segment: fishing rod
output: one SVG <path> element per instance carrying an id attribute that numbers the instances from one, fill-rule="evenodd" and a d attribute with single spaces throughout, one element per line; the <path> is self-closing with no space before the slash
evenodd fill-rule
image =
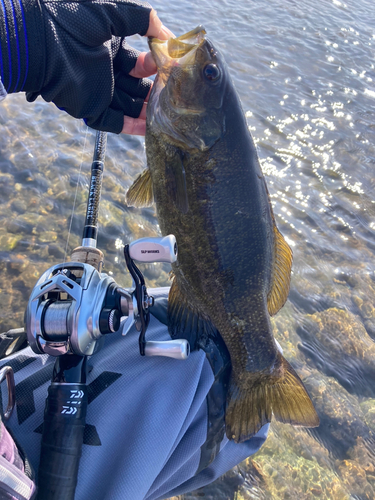
<path id="1" fill-rule="evenodd" d="M 134 262 L 175 262 L 177 258 L 177 243 L 173 234 L 163 238 L 142 238 L 124 246 L 125 263 L 133 279 L 133 286 L 129 289 L 122 288 L 109 276 L 102 272 L 103 254 L 97 247 L 98 219 L 107 137 L 105 132 L 97 132 L 91 169 L 91 176 L 82 245 L 72 251 L 71 261 L 56 265 L 45 271 L 36 284 L 31 294 L 26 311 L 26 327 L 29 346 L 38 354 L 48 354 L 56 358 L 45 407 L 38 478 L 38 500 L 73 500 L 78 478 L 78 473 L 83 441 L 88 401 L 86 380 L 87 376 L 87 357 L 95 354 L 102 346 L 106 335 L 121 331 L 124 336 L 135 326 L 139 333 L 139 349 L 142 356 L 166 356 L 185 360 L 189 354 L 189 343 L 184 339 L 148 342 L 145 337 L 154 300 L 148 293 L 143 275 Z"/>

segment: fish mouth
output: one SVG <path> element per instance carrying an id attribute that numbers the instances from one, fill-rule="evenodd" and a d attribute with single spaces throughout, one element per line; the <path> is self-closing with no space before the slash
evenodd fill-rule
<path id="1" fill-rule="evenodd" d="M 199 25 L 198 27 L 176 38 L 170 38 L 167 40 L 162 40 L 153 37 L 149 37 L 148 41 L 150 49 L 158 69 L 158 75 L 163 81 L 165 83 L 169 76 L 171 68 L 174 66 L 181 66 L 186 67 L 194 64 L 197 50 L 202 46 L 205 40 L 206 31 L 202 25 Z"/>
<path id="2" fill-rule="evenodd" d="M 180 68 L 189 72 L 192 71 L 196 63 L 196 58 L 197 52 L 207 40 L 205 39 L 206 31 L 201 24 L 194 29 L 178 37 L 166 40 L 162 40 L 153 37 L 149 37 L 148 42 L 150 49 L 157 67 L 157 78 L 154 86 L 153 93 L 156 97 L 166 85 L 173 69 Z M 186 115 L 200 115 L 205 109 L 192 108 L 191 102 L 184 102 L 180 94 L 176 100 L 171 94 L 170 99 L 169 106 L 177 116 Z"/>
<path id="3" fill-rule="evenodd" d="M 201 68 L 215 55 L 212 45 L 205 37 L 206 31 L 202 25 L 178 37 L 165 40 L 150 37 L 148 41 L 150 49 L 157 67 L 157 74 L 152 88 L 147 107 L 147 121 L 148 130 L 156 130 L 169 137 L 168 141 L 179 144 L 182 148 L 205 150 L 212 145 L 213 135 L 210 131 L 208 140 L 202 137 L 199 125 L 204 122 L 207 110 L 204 100 L 200 91 Z M 205 122 L 212 121 L 212 117 Z"/>

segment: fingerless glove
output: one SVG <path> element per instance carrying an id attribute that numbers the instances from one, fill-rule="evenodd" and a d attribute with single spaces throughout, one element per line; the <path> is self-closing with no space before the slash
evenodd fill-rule
<path id="1" fill-rule="evenodd" d="M 47 102 L 51 101 L 74 117 L 83 119 L 92 128 L 118 133 L 122 131 L 124 115 L 138 118 L 151 84 L 150 80 L 131 77 L 128 73 L 134 68 L 139 53 L 126 44 L 125 37 L 135 34 L 145 35 L 148 29 L 151 6 L 145 2 L 120 0 L 0 0 L 0 76 L 5 89 L 9 93 L 25 91 L 28 101 L 34 101 L 40 94 Z"/>

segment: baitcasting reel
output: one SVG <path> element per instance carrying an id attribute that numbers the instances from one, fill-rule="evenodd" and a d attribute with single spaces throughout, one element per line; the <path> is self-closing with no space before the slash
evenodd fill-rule
<path id="1" fill-rule="evenodd" d="M 139 342 L 141 355 L 159 355 L 183 359 L 189 355 L 189 343 L 182 339 L 160 342 L 146 342 L 145 335 L 150 317 L 149 308 L 153 306 L 154 298 L 148 295 L 143 276 L 134 262 L 175 262 L 177 258 L 177 244 L 174 236 L 170 235 L 163 238 L 145 238 L 137 240 L 125 246 L 124 251 L 127 267 L 133 278 L 133 287 L 128 290 L 122 288 L 108 275 L 100 272 L 91 264 L 79 262 L 72 262 L 55 265 L 46 271 L 37 282 L 31 294 L 26 311 L 26 327 L 29 344 L 36 353 L 57 356 L 69 353 L 85 356 L 91 356 L 99 349 L 103 336 L 121 330 L 125 336 L 134 324 L 140 333 Z"/>

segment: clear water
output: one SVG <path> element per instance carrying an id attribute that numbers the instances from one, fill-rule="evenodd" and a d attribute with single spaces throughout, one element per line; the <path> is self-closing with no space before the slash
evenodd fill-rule
<path id="1" fill-rule="evenodd" d="M 273 422 L 269 439 L 260 452 L 216 484 L 188 498 L 247 498 L 348 500 L 375 498 L 375 462 L 373 433 L 375 429 L 375 310 L 374 298 L 375 198 L 374 164 L 375 102 L 375 21 L 373 0 L 315 0 L 194 1 L 162 2 L 158 0 L 152 3 L 167 26 L 179 35 L 200 24 L 225 55 L 256 143 L 270 191 L 278 224 L 295 253 L 290 300 L 274 320 L 275 335 L 283 347 L 285 357 L 293 363 L 309 389 L 321 418 L 321 426 L 312 432 Z M 80 243 L 94 139 L 93 131 L 41 100 L 29 105 L 22 95 L 10 96 L 0 107 L 0 331 L 22 325 L 25 306 L 32 286 L 43 270 L 60 261 Z M 127 188 L 145 165 L 144 142 L 140 137 L 109 136 L 101 209 L 99 246 L 105 253 L 105 267 L 122 286 L 131 285 L 122 260 L 122 244 L 140 237 L 159 234 L 154 210 L 127 208 L 124 196 Z M 168 266 L 150 265 L 144 268 L 149 286 L 168 285 Z M 68 245 L 67 240 L 81 161 L 82 167 Z M 133 37 L 133 45 L 146 50 L 146 41 Z"/>

